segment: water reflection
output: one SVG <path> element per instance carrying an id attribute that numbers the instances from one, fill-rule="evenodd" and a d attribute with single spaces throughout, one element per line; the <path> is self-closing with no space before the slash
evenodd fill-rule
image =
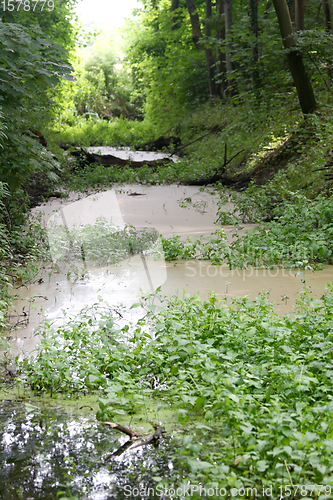
<path id="1" fill-rule="evenodd" d="M 110 430 L 104 425 L 96 421 L 93 415 L 81 416 L 59 407 L 47 403 L 3 401 L 0 406 L 0 427 L 1 431 L 0 454 L 0 500 L 19 500 L 24 499 L 45 500 L 72 496 L 87 500 L 101 500 L 130 498 L 127 492 L 134 486 L 139 487 L 155 488 L 156 484 L 152 478 L 153 474 L 166 478 L 170 477 L 174 466 L 170 460 L 170 437 L 164 437 L 157 450 L 151 445 L 126 452 L 120 456 L 107 460 L 110 454 L 126 442 L 128 438 Z"/>

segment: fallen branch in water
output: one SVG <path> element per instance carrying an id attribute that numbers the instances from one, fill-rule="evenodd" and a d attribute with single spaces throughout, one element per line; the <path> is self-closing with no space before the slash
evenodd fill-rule
<path id="1" fill-rule="evenodd" d="M 131 439 L 140 437 L 144 435 L 145 434 L 139 433 L 138 433 L 128 428 L 116 423 L 106 422 L 104 422 L 104 424 L 109 426 L 114 429 L 119 430 L 119 431 L 124 433 L 129 436 L 130 436 Z"/>
<path id="2" fill-rule="evenodd" d="M 121 456 L 132 444 L 131 438 L 130 440 L 126 441 L 123 445 L 105 459 L 106 460 L 111 460 L 112 458 Z"/>
<path id="3" fill-rule="evenodd" d="M 149 438 L 145 441 L 136 445 L 131 447 L 130 449 L 132 450 L 138 447 L 146 445 L 151 443 L 155 445 L 156 446 L 159 440 L 163 435 L 166 431 L 160 426 L 158 426 L 154 434 Z"/>
<path id="4" fill-rule="evenodd" d="M 129 436 L 130 439 L 105 459 L 110 461 L 113 457 L 117 457 L 121 455 L 131 446 L 130 451 L 138 447 L 144 446 L 151 443 L 155 446 L 157 446 L 159 440 L 163 435 L 166 431 L 162 427 L 155 424 L 151 422 L 151 426 L 155 427 L 155 431 L 153 435 L 149 437 L 146 441 L 139 443 L 132 447 L 132 441 L 133 439 L 141 437 L 145 435 L 132 430 L 119 424 L 115 423 L 108 422 L 104 422 L 104 424 L 125 434 Z"/>

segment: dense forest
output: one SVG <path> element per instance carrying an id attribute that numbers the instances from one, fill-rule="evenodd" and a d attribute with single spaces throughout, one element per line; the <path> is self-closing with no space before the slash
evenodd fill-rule
<path id="1" fill-rule="evenodd" d="M 75 14 L 76 0 L 6 0 L 0 4 L 0 321 L 2 351 L 7 350 L 8 318 L 14 284 L 34 278 L 41 262 L 49 259 L 48 241 L 39 220 L 30 218 L 30 209 L 50 197 L 66 197 L 69 191 L 99 190 L 120 183 L 208 185 L 219 191 L 220 203 L 217 216 L 219 225 L 257 224 L 254 230 L 238 236 L 227 246 L 219 230 L 207 239 L 162 238 L 166 260 L 205 259 L 216 265 L 227 263 L 230 269 L 256 267 L 319 270 L 333 261 L 333 112 L 333 43 L 332 2 L 327 0 L 142 0 L 123 27 L 121 47 L 106 33 L 84 31 Z M 94 322 L 83 314 L 61 331 L 45 334 L 37 358 L 21 360 L 17 381 L 35 393 L 67 398 L 91 393 L 98 401 L 98 421 L 129 417 L 158 402 L 178 414 L 186 434 L 175 436 L 177 465 L 172 476 L 161 478 L 156 473 L 154 481 L 167 487 L 201 483 L 211 490 L 210 498 L 332 498 L 333 477 L 332 286 L 318 300 L 304 287 L 294 315 L 279 317 L 263 295 L 253 301 L 238 299 L 226 307 L 213 294 L 207 302 L 196 297 L 162 299 L 163 307 L 155 310 L 146 297 L 147 318 L 136 326 L 129 341 L 129 326 L 118 330 L 107 315 Z M 178 157 L 179 161 L 153 165 L 106 165 L 86 153 L 89 146 L 158 150 Z M 190 493 L 193 498 L 204 496 L 195 487 Z M 223 205 L 232 200 L 234 209 L 227 211 Z M 155 332 L 149 336 L 145 328 L 145 321 Z M 77 484 L 67 498 L 76 498 Z M 9 377 L 4 360 L 4 381 Z"/>

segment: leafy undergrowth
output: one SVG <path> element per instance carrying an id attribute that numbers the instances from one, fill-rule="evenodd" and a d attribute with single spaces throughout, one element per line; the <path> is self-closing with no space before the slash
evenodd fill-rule
<path id="1" fill-rule="evenodd" d="M 27 282 L 38 273 L 36 262 L 39 258 L 41 260 L 46 256 L 45 243 L 45 231 L 41 226 L 41 220 L 37 217 L 29 219 L 29 200 L 27 195 L 23 190 L 18 189 L 13 192 L 8 191 L 8 185 L 0 181 L 0 333 L 6 330 L 7 324 L 6 315 L 9 304 L 13 301 L 13 297 L 9 290 L 13 286 L 13 282 Z M 0 337 L 0 349 L 3 344 L 3 339 Z"/>
<path id="2" fill-rule="evenodd" d="M 238 187 L 247 185 L 251 178 L 262 184 L 273 178 L 279 171 L 288 190 L 295 191 L 300 189 L 311 199 L 321 192 L 325 192 L 332 184 L 319 169 L 332 159 L 333 144 L 332 140 L 333 122 L 330 104 L 322 104 L 318 111 L 304 120 L 295 106 L 295 102 L 291 96 L 276 96 L 275 100 L 256 106 L 251 100 L 237 105 L 229 104 L 220 104 L 213 107 L 207 104 L 187 117 L 181 124 L 182 137 L 185 144 L 208 133 L 206 137 L 185 149 L 193 168 L 189 179 L 204 178 L 213 174 L 216 170 L 220 171 L 224 164 L 225 145 L 227 145 L 227 156 L 228 164 L 225 171 L 225 176 L 229 183 L 238 182 Z M 275 185 L 279 191 L 281 177 L 277 177 Z"/>
<path id="3" fill-rule="evenodd" d="M 231 269 L 251 266 L 258 267 L 263 266 L 268 267 L 277 266 L 304 268 L 322 268 L 322 263 L 333 263 L 333 198 L 320 195 L 315 200 L 310 200 L 302 194 L 286 192 L 287 199 L 280 199 L 276 206 L 272 206 L 272 200 L 265 191 L 254 185 L 244 193 L 231 194 L 232 199 L 235 203 L 235 208 L 228 212 L 223 212 L 223 200 L 221 204 L 218 219 L 223 224 L 230 223 L 235 224 L 234 240 L 228 246 L 224 230 L 219 229 L 209 237 L 188 238 L 184 241 L 178 236 L 166 239 L 162 238 L 165 260 L 192 259 L 210 260 L 214 266 L 226 262 Z M 242 229 L 241 222 L 262 221 L 254 229 L 246 231 L 245 235 L 235 231 Z M 268 214 L 273 218 L 269 223 L 261 220 Z"/>
<path id="4" fill-rule="evenodd" d="M 249 265 L 260 266 L 270 266 L 277 265 L 305 267 L 322 263 L 331 263 L 333 259 L 333 245 L 332 241 L 333 227 L 333 198 L 320 195 L 313 200 L 308 199 L 304 194 L 285 191 L 285 199 L 281 198 L 273 204 L 271 196 L 267 196 L 267 188 L 261 190 L 254 185 L 247 192 L 235 196 L 235 209 L 231 212 L 223 212 L 223 206 L 220 207 L 219 220 L 223 223 L 238 223 L 245 220 L 250 222 L 261 221 L 259 225 L 245 235 L 236 235 L 236 239 L 231 243 L 229 262 L 237 267 L 245 267 Z M 269 222 L 262 222 L 263 218 L 268 216 L 273 219 Z"/>
<path id="5" fill-rule="evenodd" d="M 256 179 L 259 185 L 271 179 L 278 191 L 282 177 L 287 189 L 294 191 L 301 189 L 310 199 L 330 188 L 332 182 L 326 179 L 324 171 L 318 170 L 332 160 L 333 140 L 333 121 L 330 104 L 322 104 L 318 111 L 304 120 L 298 109 L 294 97 L 285 95 L 260 105 L 249 100 L 239 103 L 218 103 L 214 106 L 207 104 L 183 118 L 167 132 L 182 138 L 184 156 L 179 163 L 157 169 L 143 168 L 134 171 L 129 168 L 107 168 L 99 166 L 86 168 L 68 177 L 67 181 L 73 189 L 107 185 L 113 182 L 139 182 L 156 184 L 164 182 L 190 182 L 208 178 L 218 171 L 222 173 L 225 156 L 225 145 L 227 145 L 227 165 L 223 175 L 229 183 L 240 182 L 239 186 L 248 184 L 251 178 Z M 167 135 L 165 130 L 158 129 L 147 119 L 141 122 L 118 119 L 109 122 L 92 118 L 73 117 L 58 122 L 50 133 L 51 144 L 61 141 L 69 142 L 79 146 L 130 146 L 156 138 L 162 134 Z M 273 181 L 277 173 L 281 174 Z M 284 114 L 280 113 L 283 106 Z"/>
<path id="6" fill-rule="evenodd" d="M 146 301 L 147 315 L 134 326 L 117 327 L 115 319 L 108 310 L 83 311 L 76 319 L 57 329 L 45 324 L 37 358 L 25 359 L 22 366 L 27 381 L 34 390 L 69 395 L 93 391 L 100 395 L 98 419 L 105 420 L 142 411 L 146 403 L 156 400 L 175 410 L 183 424 L 194 415 L 203 419 L 202 432 L 206 433 L 206 440 L 190 433 L 178 437 L 178 458 L 190 474 L 189 480 L 210 487 L 226 488 L 229 497 L 242 498 L 231 488 L 257 488 L 259 498 L 267 498 L 261 493 L 263 487 L 272 487 L 274 498 L 283 498 L 279 488 L 289 486 L 293 491 L 293 498 L 305 498 L 306 492 L 296 491 L 297 485 L 309 485 L 308 498 L 331 498 L 327 488 L 333 487 L 333 382 L 333 285 L 320 300 L 314 300 L 305 288 L 299 299 L 296 314 L 279 318 L 263 294 L 251 303 L 247 298 L 235 299 L 230 306 L 213 296 L 203 303 L 199 296 L 179 298 L 162 299 L 162 307 L 153 306 L 150 296 Z M 219 422 L 222 428 L 217 434 L 213 429 Z"/>
<path id="7" fill-rule="evenodd" d="M 143 255 L 152 254 L 158 258 L 162 250 L 159 243 L 159 236 L 156 230 L 148 230 L 147 228 L 139 230 L 129 224 L 124 227 L 119 227 L 112 223 L 108 223 L 104 217 L 99 217 L 94 225 L 88 224 L 69 229 L 62 225 L 49 223 L 47 229 L 50 253 L 52 257 L 53 262 L 68 262 L 84 260 L 91 261 L 98 265 L 106 265 L 118 263 L 128 257 L 140 253 Z"/>
<path id="8" fill-rule="evenodd" d="M 229 250 L 226 244 L 226 235 L 224 229 L 218 229 L 208 237 L 206 236 L 188 237 L 184 240 L 179 235 L 168 238 L 161 238 L 165 260 L 169 261 L 198 259 L 199 260 L 210 260 L 213 265 L 222 264 L 229 254 Z"/>
<path id="9" fill-rule="evenodd" d="M 118 147 L 134 145 L 138 143 L 142 143 L 154 138 L 153 128 L 149 123 L 140 121 L 133 121 L 122 118 L 115 118 L 109 121 L 93 117 L 86 119 L 81 116 L 68 116 L 62 115 L 57 122 L 55 122 L 54 128 L 50 133 L 53 142 L 69 142 L 81 147 L 96 146 L 105 146 Z"/>
<path id="10" fill-rule="evenodd" d="M 124 167 L 118 168 L 113 166 L 107 167 L 100 165 L 92 165 L 81 168 L 75 168 L 75 174 L 67 166 L 63 173 L 63 183 L 69 190 L 80 191 L 89 190 L 93 187 L 98 188 L 110 187 L 114 183 L 122 183 L 147 184 L 156 185 L 168 183 L 174 183 L 187 180 L 196 171 L 196 175 L 200 175 L 200 168 L 193 165 L 188 159 L 184 158 L 182 161 L 175 163 L 171 161 L 163 167 L 152 168 L 148 166 L 135 169 L 128 167 Z"/>

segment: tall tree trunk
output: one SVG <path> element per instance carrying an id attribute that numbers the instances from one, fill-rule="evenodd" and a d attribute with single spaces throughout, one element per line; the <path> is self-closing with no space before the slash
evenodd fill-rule
<path id="1" fill-rule="evenodd" d="M 192 40 L 197 48 L 200 50 L 205 49 L 205 54 L 208 74 L 209 92 L 211 97 L 216 96 L 215 71 L 215 61 L 213 53 L 211 48 L 207 46 L 203 43 L 203 37 L 201 29 L 199 16 L 195 5 L 194 0 L 186 0 L 187 7 L 190 15 L 191 24 L 192 28 Z M 212 7 L 211 0 L 206 0 L 205 37 L 211 37 L 211 29 Z"/>
<path id="2" fill-rule="evenodd" d="M 224 97 L 225 92 L 227 84 L 226 79 L 226 62 L 225 53 L 220 50 L 220 41 L 225 39 L 225 22 L 223 17 L 224 15 L 224 0 L 216 0 L 217 24 L 216 36 L 217 42 L 216 55 L 217 67 L 217 71 L 219 82 L 218 89 L 218 93 L 220 97 Z"/>
<path id="3" fill-rule="evenodd" d="M 323 6 L 325 21 L 325 28 L 327 32 L 330 32 L 332 29 L 332 20 L 331 11 L 330 0 L 323 0 Z"/>
<path id="4" fill-rule="evenodd" d="M 305 0 L 296 0 L 295 3 L 295 25 L 296 29 L 300 30 L 304 30 L 304 24 L 305 4 Z"/>
<path id="5" fill-rule="evenodd" d="M 173 31 L 178 29 L 179 27 L 179 22 L 178 15 L 174 15 L 172 18 L 171 23 L 171 30 Z M 172 0 L 170 12 L 173 12 L 179 8 L 179 0 Z"/>
<path id="6" fill-rule="evenodd" d="M 305 114 L 311 113 L 317 106 L 311 83 L 305 69 L 301 52 L 297 47 L 297 40 L 293 30 L 288 6 L 286 0 L 273 0 L 274 7 L 276 12 L 282 38 L 285 49 L 287 49 L 287 56 L 290 69 L 297 91 L 300 104 L 302 111 Z"/>
<path id="7" fill-rule="evenodd" d="M 226 47 L 226 70 L 228 86 L 227 91 L 229 95 L 232 93 L 232 78 L 231 80 L 232 69 L 231 50 L 232 46 L 231 42 L 232 20 L 232 0 L 224 0 L 225 25 Z"/>
<path id="8" fill-rule="evenodd" d="M 249 0 L 250 14 L 250 28 L 253 35 L 254 39 L 252 46 L 251 62 L 252 64 L 252 80 L 254 89 L 258 90 L 260 87 L 260 79 L 258 63 L 259 59 L 259 55 L 258 32 L 258 0 Z"/>
<path id="9" fill-rule="evenodd" d="M 209 90 L 211 98 L 217 95 L 216 89 L 215 74 L 215 59 L 211 48 L 206 46 L 205 48 L 205 52 L 207 68 L 208 72 Z M 205 29 L 204 33 L 206 38 L 210 38 L 212 33 L 211 34 L 212 11 L 212 0 L 206 0 L 205 23 Z"/>
<path id="10" fill-rule="evenodd" d="M 204 49 L 204 48 L 203 44 L 198 42 L 202 39 L 202 34 L 199 17 L 194 0 L 186 0 L 186 4 L 189 12 L 192 30 L 192 40 L 195 45 L 198 49 Z"/>

